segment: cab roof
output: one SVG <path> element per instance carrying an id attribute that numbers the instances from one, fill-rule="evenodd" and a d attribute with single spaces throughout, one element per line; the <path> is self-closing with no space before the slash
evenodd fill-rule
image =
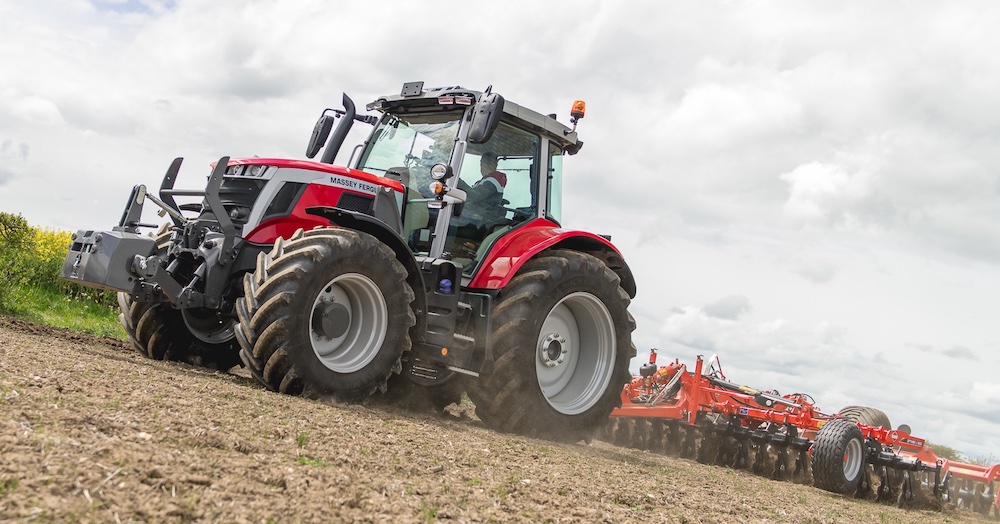
<path id="1" fill-rule="evenodd" d="M 455 110 L 456 104 L 441 104 L 441 97 L 471 97 L 469 105 L 480 99 L 483 92 L 473 90 L 458 86 L 436 87 L 424 89 L 423 82 L 405 83 L 400 94 L 382 96 L 367 105 L 367 110 L 376 110 L 386 113 L 406 113 L 411 111 L 446 110 Z M 582 144 L 575 131 L 557 121 L 555 117 L 544 115 L 505 99 L 503 111 L 508 119 L 524 124 L 538 132 L 544 133 L 547 137 L 560 145 L 562 149 L 575 152 Z"/>

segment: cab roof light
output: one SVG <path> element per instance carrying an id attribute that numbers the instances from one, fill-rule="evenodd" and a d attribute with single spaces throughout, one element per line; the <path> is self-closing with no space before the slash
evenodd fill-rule
<path id="1" fill-rule="evenodd" d="M 474 101 L 474 97 L 469 96 L 465 95 L 444 95 L 438 97 L 438 101 L 439 105 L 472 105 Z"/>
<path id="2" fill-rule="evenodd" d="M 578 120 L 584 119 L 586 109 L 586 105 L 585 101 L 581 100 L 576 100 L 573 104 L 571 110 L 571 123 L 576 124 Z"/>
<path id="3" fill-rule="evenodd" d="M 573 127 L 570 131 L 563 133 L 567 135 L 573 132 L 575 132 L 578 121 L 584 118 L 586 107 L 586 103 L 582 100 L 575 100 L 571 109 L 570 121 Z"/>
<path id="4" fill-rule="evenodd" d="M 369 111 L 376 110 L 381 110 L 385 108 L 387 104 L 385 99 L 379 99 L 366 105 L 366 109 Z"/>

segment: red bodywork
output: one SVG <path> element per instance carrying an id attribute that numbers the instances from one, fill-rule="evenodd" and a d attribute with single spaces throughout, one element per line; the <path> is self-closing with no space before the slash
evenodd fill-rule
<path id="1" fill-rule="evenodd" d="M 502 289 L 516 273 L 518 269 L 539 252 L 570 239 L 579 239 L 602 246 L 613 251 L 620 256 L 620 252 L 608 241 L 601 236 L 586 232 L 562 229 L 556 222 L 545 219 L 535 219 L 499 238 L 486 255 L 477 273 L 470 283 L 468 287 L 478 289 Z"/>
<path id="2" fill-rule="evenodd" d="M 298 229 L 312 229 L 316 227 L 329 225 L 329 220 L 307 213 L 306 209 L 314 207 L 333 206 L 339 201 L 341 195 L 346 192 L 366 196 L 372 196 L 364 191 L 352 191 L 345 188 L 320 184 L 309 184 L 289 215 L 266 220 L 256 226 L 245 239 L 251 242 L 261 244 L 271 244 L 279 237 L 289 238 Z M 315 171 L 319 177 L 324 174 L 335 175 L 383 187 L 387 187 L 399 193 L 404 193 L 404 187 L 400 182 L 361 171 L 334 165 L 317 162 L 300 160 L 267 158 L 231 159 L 228 166 L 253 165 L 262 165 Z"/>
<path id="3" fill-rule="evenodd" d="M 477 273 L 467 287 L 477 289 L 499 289 L 506 285 L 520 267 L 535 255 L 543 250 L 570 239 L 581 240 L 600 249 L 610 250 L 621 256 L 620 252 L 605 238 L 591 233 L 562 229 L 558 223 L 547 219 L 534 219 L 499 238 L 486 255 Z M 309 184 L 289 215 L 268 219 L 257 225 L 246 237 L 247 241 L 259 244 L 271 244 L 279 237 L 289 238 L 296 230 L 329 225 L 329 220 L 305 212 L 309 208 L 335 205 L 343 192 L 354 192 L 341 187 L 318 184 Z M 405 189 L 400 182 L 358 170 L 312 161 L 269 158 L 230 159 L 229 166 L 262 165 L 316 171 L 318 175 L 327 174 L 341 176 L 384 187 L 403 193 Z M 354 193 L 367 196 L 371 194 L 359 191 Z"/>

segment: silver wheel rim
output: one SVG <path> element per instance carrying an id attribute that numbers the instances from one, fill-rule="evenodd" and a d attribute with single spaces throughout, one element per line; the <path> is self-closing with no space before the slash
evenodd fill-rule
<path id="1" fill-rule="evenodd" d="M 849 481 L 853 481 L 859 474 L 862 467 L 863 460 L 862 445 L 858 439 L 850 439 L 844 453 L 843 464 L 845 478 Z"/>
<path id="2" fill-rule="evenodd" d="M 569 295 L 560 300 L 547 315 L 542 325 L 536 344 L 536 374 L 540 388 L 549 404 L 560 413 L 570 415 L 582 413 L 594 406 L 604 395 L 612 377 L 616 352 L 615 328 L 607 308 L 602 301 L 590 293 L 578 292 Z"/>
<path id="3" fill-rule="evenodd" d="M 338 276 L 326 284 L 314 301 L 310 316 L 310 339 L 313 350 L 319 360 L 330 370 L 340 373 L 350 373 L 360 370 L 372 361 L 379 352 L 388 331 L 388 311 L 385 300 L 378 286 L 364 274 L 350 273 Z"/>
<path id="4" fill-rule="evenodd" d="M 236 322 L 232 318 L 223 319 L 217 310 L 200 309 L 185 309 L 181 310 L 183 320 L 190 333 L 199 340 L 208 344 L 221 344 L 233 339 Z"/>

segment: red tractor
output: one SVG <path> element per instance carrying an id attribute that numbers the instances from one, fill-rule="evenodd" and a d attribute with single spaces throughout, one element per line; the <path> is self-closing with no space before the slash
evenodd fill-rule
<path id="1" fill-rule="evenodd" d="M 491 428 L 564 440 L 587 438 L 620 402 L 620 390 L 629 379 L 628 362 L 636 353 L 630 337 L 635 324 L 627 308 L 637 289 L 629 267 L 607 237 L 560 227 L 563 155 L 580 151 L 575 125 L 584 114 L 582 101 L 574 104 L 570 128 L 546 116 L 504 100 L 499 94 L 452 87 L 427 89 L 419 82 L 405 84 L 400 94 L 381 97 L 366 107 L 380 115 L 357 115 L 353 102 L 345 94 L 343 110 L 325 110 L 316 124 L 306 151 L 309 158 L 324 150 L 320 161 L 265 158 L 219 159 L 204 190 L 173 189 L 182 159 L 176 159 L 165 175 L 157 197 L 136 185 L 118 226 L 109 231 L 77 231 L 61 276 L 92 287 L 118 290 L 123 325 L 136 349 L 150 358 L 177 360 L 223 369 L 242 363 L 266 388 L 288 394 L 363 402 L 379 389 L 389 395 L 425 395 L 440 407 L 467 392 L 483 422 Z M 374 126 L 367 140 L 353 150 L 348 168 L 331 164 L 355 121 Z M 154 236 L 139 235 L 142 207 L 148 198 L 171 220 Z M 175 197 L 195 197 L 195 201 L 179 205 Z"/>

